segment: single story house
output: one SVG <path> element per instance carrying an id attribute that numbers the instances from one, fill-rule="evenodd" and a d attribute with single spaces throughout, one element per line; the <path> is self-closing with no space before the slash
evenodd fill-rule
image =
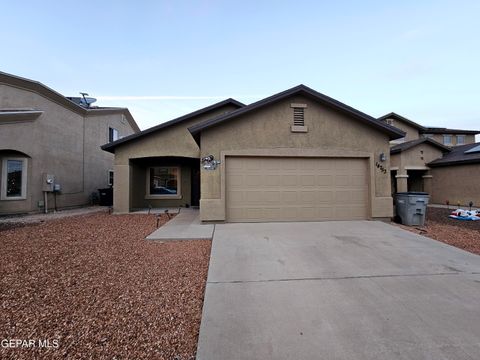
<path id="1" fill-rule="evenodd" d="M 45 211 L 45 206 L 49 209 L 82 206 L 90 203 L 92 194 L 103 188 L 113 185 L 113 155 L 100 150 L 100 146 L 108 142 L 141 131 L 127 108 L 110 108 L 92 106 L 82 98 L 68 98 L 39 82 L 5 73 L 0 71 L 0 215 Z"/>
<path id="2" fill-rule="evenodd" d="M 447 153 L 441 158 L 435 160 L 428 163 L 431 170 L 432 175 L 435 180 L 432 185 L 432 202 L 437 203 L 445 204 L 447 200 L 453 205 L 461 204 L 462 205 L 467 205 L 472 201 L 475 207 L 480 207 L 480 143 L 474 143 L 453 148 L 451 152 Z"/>
<path id="3" fill-rule="evenodd" d="M 307 221 L 353 219 L 389 219 L 393 214 L 389 161 L 390 141 L 404 137 L 405 132 L 303 85 L 295 87 L 248 105 L 229 99 L 103 146 L 104 150 L 115 154 L 114 211 L 118 213 L 128 212 L 138 208 L 173 206 L 199 206 L 201 221 L 253 222 L 260 221 Z"/>

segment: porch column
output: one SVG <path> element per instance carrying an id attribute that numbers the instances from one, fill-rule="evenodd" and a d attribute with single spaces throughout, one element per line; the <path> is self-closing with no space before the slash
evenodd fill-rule
<path id="1" fill-rule="evenodd" d="M 426 174 L 422 176 L 423 180 L 423 186 L 424 192 L 427 192 L 431 197 L 432 195 L 432 180 L 433 176 L 428 172 Z"/>
<path id="2" fill-rule="evenodd" d="M 114 165 L 114 176 L 113 209 L 115 213 L 128 213 L 130 210 L 130 183 L 131 165 Z"/>
<path id="3" fill-rule="evenodd" d="M 408 175 L 406 174 L 398 174 L 394 177 L 396 177 L 397 185 L 397 192 L 407 192 L 408 190 L 408 182 L 407 184 L 408 179 Z"/>

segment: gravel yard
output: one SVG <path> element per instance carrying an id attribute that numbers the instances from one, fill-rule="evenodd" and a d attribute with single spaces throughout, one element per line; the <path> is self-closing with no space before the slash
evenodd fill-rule
<path id="1" fill-rule="evenodd" d="M 110 215 L 103 213 L 53 220 L 36 225 L 0 230 L 0 302 L 1 306 L 0 339 L 44 340 L 49 340 L 51 345 L 58 341 L 58 348 L 24 348 L 8 349 L 0 346 L 0 359 L 64 358 L 73 359 L 194 359 L 196 349 L 211 242 L 203 240 L 159 243 L 147 241 L 143 238 L 155 229 L 156 219 L 155 215 Z M 162 216 L 161 224 L 168 220 Z"/>
<path id="2" fill-rule="evenodd" d="M 449 218 L 447 217 L 454 209 L 450 210 L 443 208 L 433 208 L 429 207 L 427 210 L 427 215 L 426 222 L 424 227 L 411 227 L 400 225 L 404 229 L 417 233 L 462 249 L 480 255 L 480 221 L 462 221 Z"/>

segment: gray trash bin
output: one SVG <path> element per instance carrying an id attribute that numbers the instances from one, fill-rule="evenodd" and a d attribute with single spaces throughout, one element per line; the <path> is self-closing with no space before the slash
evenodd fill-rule
<path id="1" fill-rule="evenodd" d="M 396 194 L 395 198 L 396 200 L 396 211 L 397 215 L 400 219 L 402 224 L 407 225 L 422 226 L 424 225 L 427 206 L 429 201 L 429 197 L 428 193 L 422 192 L 401 192 Z"/>

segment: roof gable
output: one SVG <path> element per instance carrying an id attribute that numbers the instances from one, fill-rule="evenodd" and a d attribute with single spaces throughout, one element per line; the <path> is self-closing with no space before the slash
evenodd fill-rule
<path id="1" fill-rule="evenodd" d="M 390 154 L 394 154 L 402 152 L 410 149 L 421 144 L 429 144 L 433 146 L 438 148 L 444 152 L 450 152 L 451 150 L 452 149 L 432 139 L 428 138 L 422 138 L 418 139 L 398 144 L 390 148 Z"/>
<path id="2" fill-rule="evenodd" d="M 101 147 L 104 150 L 109 152 L 114 153 L 115 148 L 121 145 L 151 134 L 158 132 L 175 125 L 182 123 L 191 119 L 198 116 L 203 115 L 211 111 L 219 109 L 225 106 L 232 105 L 238 108 L 241 108 L 245 106 L 244 104 L 234 99 L 230 98 L 187 114 L 169 121 L 160 124 L 137 133 L 131 135 L 110 143 L 106 144 Z"/>
<path id="3" fill-rule="evenodd" d="M 240 116 L 295 95 L 302 95 L 312 99 L 337 110 L 371 126 L 389 135 L 390 139 L 396 139 L 405 136 L 404 132 L 394 127 L 372 117 L 362 112 L 314 90 L 302 84 L 246 106 L 227 114 L 225 114 L 193 126 L 189 127 L 190 132 L 198 142 L 198 135 L 203 131 L 215 126 L 232 120 Z"/>
<path id="4" fill-rule="evenodd" d="M 28 90 L 39 94 L 53 101 L 74 112 L 83 116 L 94 116 L 106 114 L 121 113 L 126 117 L 130 125 L 135 132 L 139 132 L 140 128 L 127 108 L 112 107 L 106 108 L 97 107 L 95 108 L 85 108 L 70 100 L 61 94 L 40 82 L 10 74 L 0 71 L 0 83 Z"/>
<path id="5" fill-rule="evenodd" d="M 384 122 L 388 119 L 393 119 L 407 124 L 419 130 L 425 130 L 425 128 L 421 125 L 394 112 L 390 113 L 382 116 L 377 119 Z"/>
<path id="6" fill-rule="evenodd" d="M 430 134 L 480 134 L 480 130 L 473 130 L 453 129 L 437 127 L 425 127 L 392 111 L 391 113 L 382 116 L 377 119 L 384 122 L 388 119 L 393 119 L 407 124 L 417 129 L 421 134 L 425 133 Z"/>

